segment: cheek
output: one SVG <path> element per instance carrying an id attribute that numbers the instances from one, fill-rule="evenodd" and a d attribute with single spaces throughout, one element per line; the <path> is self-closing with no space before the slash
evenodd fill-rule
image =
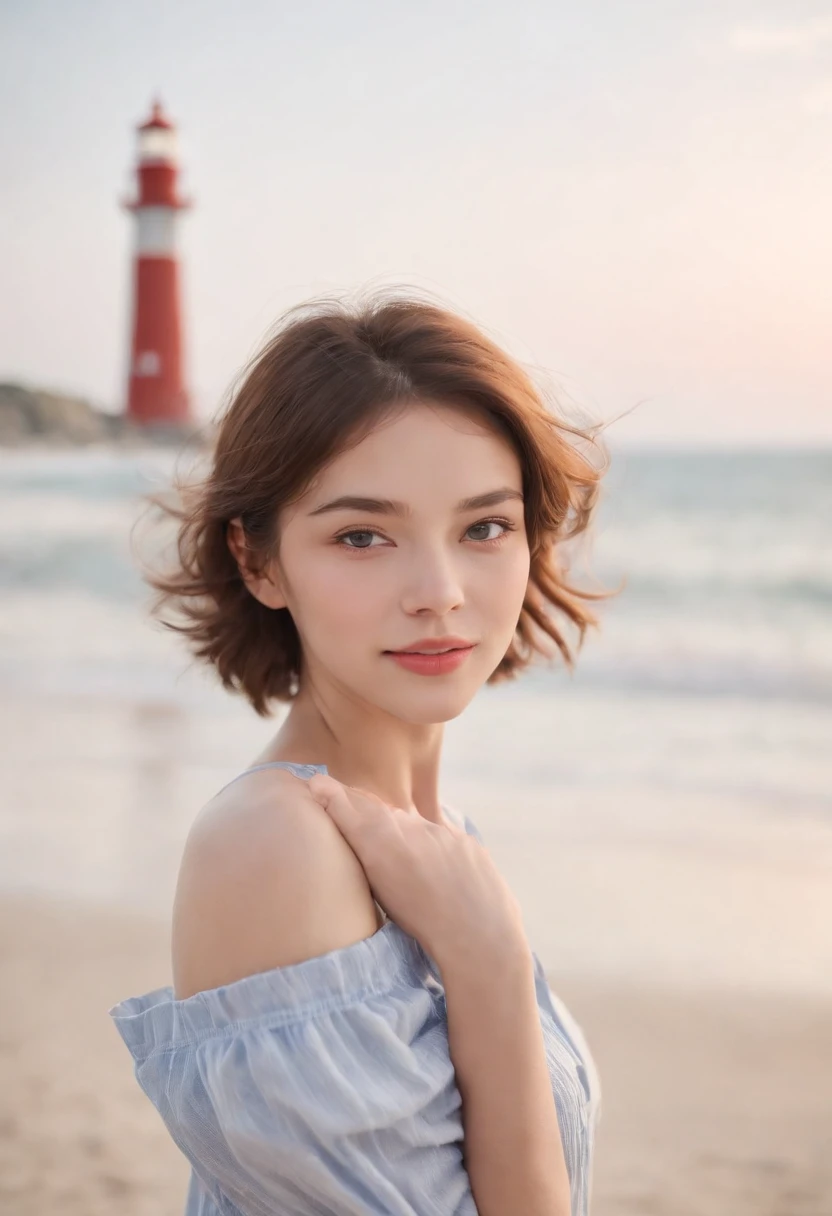
<path id="1" fill-rule="evenodd" d="M 361 571 L 354 568 L 361 561 L 344 558 L 343 561 L 328 561 L 310 569 L 297 598 L 304 606 L 304 615 L 312 628 L 314 623 L 332 631 L 335 638 L 346 629 L 354 636 L 371 624 L 380 611 L 382 602 L 381 590 L 366 568 L 370 563 L 361 563 L 366 567 Z"/>
<path id="2" fill-rule="evenodd" d="M 499 570 L 499 578 L 489 580 L 489 592 L 496 612 L 505 615 L 519 614 L 526 594 L 530 570 L 530 555 L 527 545 L 507 555 Z"/>

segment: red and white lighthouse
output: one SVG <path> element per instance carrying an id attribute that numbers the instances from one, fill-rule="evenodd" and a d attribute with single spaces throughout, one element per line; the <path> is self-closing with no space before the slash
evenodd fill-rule
<path id="1" fill-rule="evenodd" d="M 181 311 L 180 274 L 177 246 L 178 213 L 191 204 L 179 195 L 176 129 L 156 100 L 150 118 L 138 127 L 137 197 L 123 204 L 136 216 L 133 285 L 132 337 L 126 414 L 129 421 L 142 426 L 183 426 L 191 422 L 189 401 L 183 378 L 183 329 Z"/>

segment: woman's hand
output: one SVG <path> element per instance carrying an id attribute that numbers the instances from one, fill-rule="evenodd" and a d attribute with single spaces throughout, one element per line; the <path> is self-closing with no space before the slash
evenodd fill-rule
<path id="1" fill-rule="evenodd" d="M 441 967 L 456 968 L 468 962 L 475 968 L 497 964 L 528 951 L 520 906 L 496 867 L 487 849 L 475 838 L 451 823 L 435 824 L 415 811 L 392 807 L 365 791 L 345 786 L 327 774 L 315 774 L 307 783 L 314 798 L 329 814 L 360 861 L 377 902 L 399 926 L 416 939 Z"/>

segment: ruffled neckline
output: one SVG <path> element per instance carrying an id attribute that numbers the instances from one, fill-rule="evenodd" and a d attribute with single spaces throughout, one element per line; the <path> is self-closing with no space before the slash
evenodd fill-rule
<path id="1" fill-rule="evenodd" d="M 142 1058 L 157 1050 L 166 1050 L 213 1035 L 228 1028 L 268 1021 L 270 1026 L 281 1026 L 345 1008 L 403 983 L 408 987 L 423 986 L 439 976 L 435 963 L 414 938 L 390 918 L 371 936 L 318 956 L 240 978 L 227 984 L 177 999 L 170 984 L 117 1003 L 108 1011 L 135 1058 Z"/>
<path id="2" fill-rule="evenodd" d="M 416 940 L 389 917 L 372 935 L 324 954 L 257 973 L 177 1000 L 171 984 L 120 1001 L 108 1011 L 122 1037 L 137 1060 L 157 1050 L 166 1050 L 212 1035 L 226 1028 L 268 1020 L 269 1026 L 287 1025 L 313 1015 L 331 1012 L 387 991 L 397 984 L 415 987 L 430 986 L 431 981 L 442 984 L 438 965 Z M 442 804 L 443 814 L 470 834 L 478 835 L 470 820 Z M 290 765 L 306 777 L 317 771 L 326 771 L 326 765 Z"/>

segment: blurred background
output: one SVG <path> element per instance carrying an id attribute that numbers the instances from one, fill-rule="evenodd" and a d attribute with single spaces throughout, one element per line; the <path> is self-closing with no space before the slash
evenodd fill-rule
<path id="1" fill-rule="evenodd" d="M 240 370 L 285 307 L 319 295 L 401 284 L 425 290 L 470 317 L 550 385 L 566 411 L 604 422 L 612 461 L 593 536 L 581 552 L 587 576 L 625 589 L 602 607 L 573 674 L 540 666 L 515 685 L 486 689 L 447 731 L 444 797 L 474 819 L 522 902 L 532 943 L 594 1049 L 605 1095 L 595 1160 L 593 1216 L 827 1216 L 832 1209 L 832 481 L 832 228 L 832 19 L 824 3 L 552 3 L 276 4 L 7 2 L 0 11 L 3 46 L 0 209 L 0 720 L 3 756 L 0 808 L 0 1213 L 181 1213 L 187 1166 L 132 1078 L 130 1061 L 106 1014 L 116 1000 L 169 982 L 167 922 L 182 842 L 197 811 L 277 730 L 227 694 L 150 618 L 130 536 L 143 500 L 193 457 L 185 439 L 215 418 Z M 157 395 L 145 395 L 157 371 L 136 318 L 168 308 L 182 331 Z M 139 262 L 163 254 L 179 267 L 173 287 L 144 286 Z M 179 177 L 167 205 L 147 165 L 176 126 L 164 153 Z M 156 99 L 166 126 L 146 127 Z"/>

